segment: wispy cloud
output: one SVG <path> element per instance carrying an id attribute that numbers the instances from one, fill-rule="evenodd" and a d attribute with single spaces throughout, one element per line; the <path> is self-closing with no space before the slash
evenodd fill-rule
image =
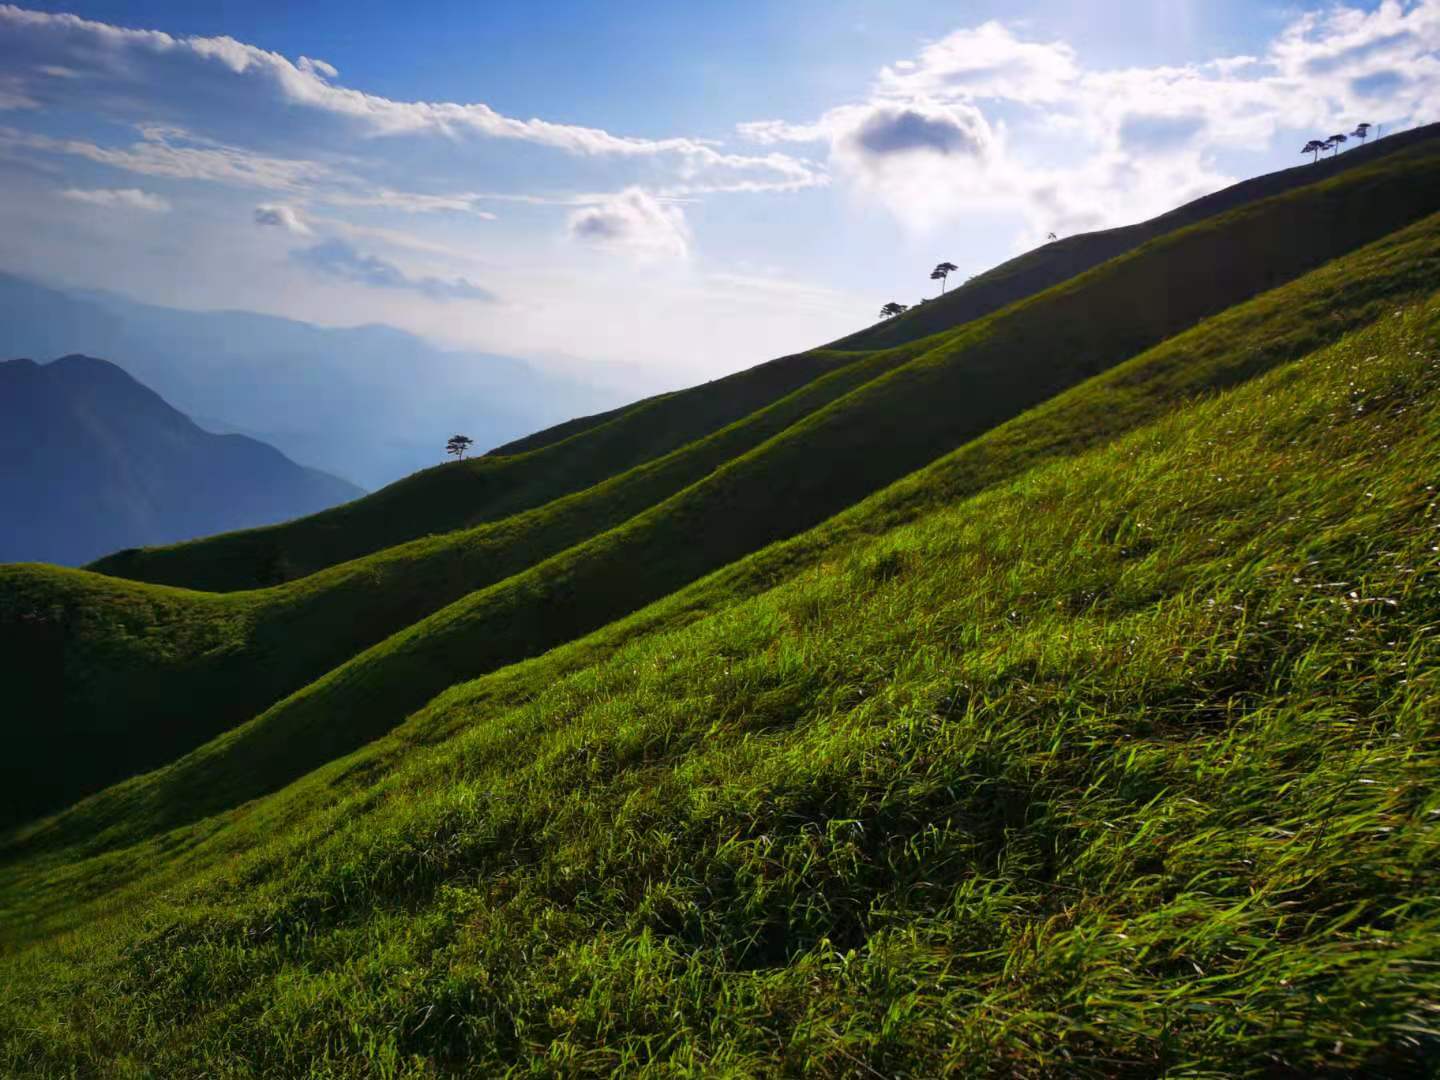
<path id="1" fill-rule="evenodd" d="M 116 189 L 86 189 L 70 188 L 61 192 L 63 197 L 75 201 L 100 206 L 140 210 L 150 212 L 165 212 L 171 209 L 170 202 L 159 196 L 136 188 Z"/>
<path id="2" fill-rule="evenodd" d="M 396 265 L 376 256 L 362 253 L 346 242 L 338 239 L 331 239 L 291 253 L 297 263 L 326 276 L 375 288 L 412 291 L 436 300 L 472 300 L 493 302 L 498 299 L 493 293 L 462 278 L 447 279 L 431 276 L 411 276 Z"/>

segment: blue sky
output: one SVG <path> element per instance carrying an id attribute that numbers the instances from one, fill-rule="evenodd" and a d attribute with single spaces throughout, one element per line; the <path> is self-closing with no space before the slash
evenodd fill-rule
<path id="1" fill-rule="evenodd" d="M 1138 220 L 1246 176 L 1297 163 L 1300 143 L 1369 121 L 1391 130 L 1440 119 L 1440 0 L 1342 5 L 1277 5 L 1189 0 L 1009 4 L 786 0 L 681 5 L 672 3 L 186 3 L 154 1 L 0 6 L 0 269 L 179 306 L 244 308 L 332 324 L 387 321 L 444 342 L 630 378 L 647 387 L 686 384 L 822 342 L 865 323 L 883 301 L 924 296 L 929 266 L 948 258 L 967 276 L 1026 249 L 1045 237 Z"/>

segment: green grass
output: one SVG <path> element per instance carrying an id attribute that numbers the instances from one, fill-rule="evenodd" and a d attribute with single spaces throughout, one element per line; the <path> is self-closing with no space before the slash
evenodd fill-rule
<path id="1" fill-rule="evenodd" d="M 25 663 L 10 680 L 38 704 L 54 690 L 54 663 L 67 664 L 60 722 L 28 729 L 11 761 L 12 822 L 49 810 L 134 772 L 159 766 L 238 723 L 261 714 L 245 738 L 253 756 L 246 767 L 204 777 L 190 798 L 167 801 L 196 813 L 254 796 L 382 732 L 449 685 L 588 633 L 773 540 L 793 535 L 1141 344 L 1191 324 L 1191 312 L 1272 279 L 1440 198 L 1440 160 L 1397 155 L 1384 164 L 1193 227 L 970 327 L 888 353 L 865 354 L 765 409 L 697 443 L 576 495 L 500 523 L 405 545 L 271 590 L 185 601 L 177 594 L 75 575 L 60 589 L 46 569 L 13 568 L 0 595 L 0 623 L 33 627 L 35 613 L 69 628 L 60 661 Z M 1436 227 L 1432 223 L 1206 330 L 1203 348 L 1158 353 L 1128 382 L 1072 411 L 1040 416 L 997 456 L 1018 468 L 1037 441 L 1069 448 L 1149 419 L 1180 396 L 1240 379 L 1312 348 L 1327 335 L 1371 318 L 1393 295 L 1414 295 L 1433 279 Z M 1226 253 L 1240 259 L 1279 226 L 1338 220 L 1303 248 L 1237 272 L 1230 283 L 1191 290 L 1190 305 L 1166 304 L 1136 315 L 1107 309 Z M 31 766 L 83 744 L 61 775 Z M 1061 364 L 1051 355 L 1055 340 L 1072 349 Z M 201 776 L 188 766 L 181 773 L 187 788 Z M 1037 326 L 1053 345 L 1036 345 Z"/>
<path id="2" fill-rule="evenodd" d="M 200 1076 L 547 1075 L 1424 1075 L 1440 1052 L 1440 801 L 1435 629 L 1440 613 L 1440 299 L 1386 316 L 1326 349 L 1076 456 L 1055 456 L 978 494 L 923 509 L 912 492 L 891 507 L 909 523 L 829 550 L 778 586 L 630 640 L 565 674 L 549 655 L 453 689 L 387 737 L 269 797 L 218 817 L 85 860 L 55 852 L 0 874 L 7 951 L 0 988 L 0 1069 L 14 1075 Z M 1105 392 L 1119 399 L 1146 384 L 1122 368 Z M 1183 389 L 1182 363 L 1152 373 Z"/>

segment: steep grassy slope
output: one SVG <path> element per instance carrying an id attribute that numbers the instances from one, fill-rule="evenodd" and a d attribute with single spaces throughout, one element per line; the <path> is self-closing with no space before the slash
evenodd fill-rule
<path id="1" fill-rule="evenodd" d="M 808 381 L 849 361 L 844 355 L 823 349 L 772 361 L 721 380 L 559 426 L 500 448 L 496 455 L 425 471 L 344 508 L 276 529 L 252 530 L 163 549 L 129 553 L 101 560 L 92 567 L 100 572 L 157 583 L 211 590 L 237 590 L 271 585 L 408 540 L 501 518 L 573 492 L 684 445 L 790 393 Z M 1140 225 L 1070 239 L 1002 265 L 937 302 L 838 343 L 848 350 L 894 348 L 979 318 L 1043 290 L 1147 241 L 1228 211 L 1397 156 L 1412 158 L 1440 152 L 1440 124 L 1395 136 L 1312 167 L 1293 169 L 1246 181 Z M 1264 247 L 1304 247 L 1309 239 L 1277 228 L 1258 237 L 1248 257 L 1264 254 Z M 1412 218 L 1393 218 L 1391 228 Z M 1207 289 L 1203 280 L 1189 287 Z"/>
<path id="2" fill-rule="evenodd" d="M 10 824 L 59 807 L 126 776 L 163 764 L 271 705 L 366 648 L 478 588 L 498 582 L 623 521 L 699 479 L 727 460 L 763 442 L 797 419 L 907 359 L 906 349 L 860 357 L 725 429 L 601 484 L 501 522 L 403 544 L 272 589 L 219 594 L 195 592 L 38 565 L 0 566 L 0 668 L 20 715 L 50 714 L 51 722 L 22 728 L 0 770 L 0 824 Z M 47 764 L 64 759 L 63 771 Z"/>
<path id="3" fill-rule="evenodd" d="M 1339 175 L 1350 169 L 1371 165 L 1382 157 L 1440 140 L 1440 124 L 1432 124 L 1383 139 L 1340 155 L 1247 180 L 1184 205 L 1148 221 L 1112 229 L 1066 237 L 1023 254 L 969 280 L 949 292 L 916 305 L 900 317 L 881 322 L 833 344 L 831 348 L 854 349 L 884 348 L 939 332 L 984 315 L 1064 281 L 1155 238 L 1250 203 Z"/>
<path id="4" fill-rule="evenodd" d="M 69 664 L 60 722 L 33 729 L 11 768 L 19 777 L 7 818 L 17 822 L 142 768 L 155 767 L 262 709 L 259 729 L 283 744 L 292 768 L 310 767 L 373 736 L 452 682 L 530 656 L 602 626 L 767 543 L 801 531 L 1027 407 L 1236 301 L 1440 203 L 1440 155 L 1410 153 L 1181 231 L 1031 300 L 941 338 L 859 361 L 859 385 L 757 447 L 754 440 L 775 428 L 754 424 L 652 474 L 606 489 L 571 513 L 549 514 L 468 546 L 446 542 L 362 566 L 275 598 L 243 597 L 235 607 L 197 609 L 197 617 L 222 627 L 156 630 L 149 604 L 132 592 L 102 598 L 106 610 L 128 609 L 118 636 L 84 609 L 84 586 L 62 601 L 47 596 L 45 582 L 22 577 L 0 604 L 0 624 L 65 651 L 60 661 L 34 663 L 32 645 L 14 650 L 27 661 L 12 680 L 46 678 L 56 662 Z M 73 742 L 87 747 L 60 778 L 33 768 Z M 790 419 L 829 400 L 823 389 L 798 395 Z M 1223 275 L 1182 285 L 1175 280 L 1232 262 Z M 205 642 L 203 654 L 168 644 L 175 633 Z M 1279 233 L 1297 237 L 1292 246 L 1276 252 L 1265 247 Z M 217 703 L 196 716 L 193 697 Z M 846 388 L 844 369 L 824 387 Z M 476 590 L 437 612 L 446 598 Z M 390 587 L 374 587 L 392 570 Z"/>
<path id="5" fill-rule="evenodd" d="M 703 1073 L 709 1075 L 1422 1075 L 1440 1044 L 1431 1006 L 1440 990 L 1440 852 L 1433 778 L 1440 761 L 1435 700 L 1440 587 L 1436 477 L 1440 469 L 1440 303 L 1434 302 L 1099 449 L 934 512 L 689 627 L 641 637 L 602 663 L 557 680 L 543 659 L 456 690 L 391 738 L 245 811 L 91 863 L 6 872 L 0 890 L 12 942 L 0 983 L 0 1067 L 13 1074 L 327 1075 Z"/>
<path id="6" fill-rule="evenodd" d="M 1151 421 L 1178 404 L 1235 384 L 1299 356 L 1428 292 L 1440 278 L 1440 217 L 1433 217 L 1210 320 L 984 435 L 811 532 L 752 556 L 574 649 L 551 654 L 555 678 L 641 633 L 683 624 L 700 611 L 761 590 L 866 538 L 1015 475 L 1049 457 L 1074 453 Z M 79 841 L 94 849 L 118 842 L 118 835 L 160 831 L 265 793 L 358 745 L 397 722 L 408 707 L 397 697 L 416 681 L 435 693 L 508 645 L 507 607 L 480 624 L 494 633 L 472 634 L 465 618 L 486 618 L 486 604 L 522 603 L 503 587 L 442 617 L 374 650 L 310 691 L 150 779 L 122 785 L 27 833 L 23 848 L 54 848 Z M 355 577 L 349 601 L 315 592 L 313 617 L 278 610 L 256 655 L 267 656 L 288 642 L 290 656 L 313 655 L 360 617 L 371 594 L 405 596 L 403 566 Z M 180 667 L 157 673 L 153 651 L 110 666 L 109 671 L 137 674 L 141 686 L 194 686 L 181 699 L 228 700 L 207 692 L 181 649 L 171 648 L 164 658 L 181 657 Z M 237 669 L 228 692 L 239 696 L 268 677 L 266 669 Z M 99 698 L 113 704 L 129 691 L 112 680 Z M 426 651 L 438 642 L 450 651 L 435 665 Z M 34 569 L 37 588 L 50 589 L 48 572 Z M 180 719 L 193 725 L 198 719 L 187 708 Z M 89 586 L 105 588 L 106 580 L 91 578 Z M 544 592 L 539 580 L 530 595 Z"/>

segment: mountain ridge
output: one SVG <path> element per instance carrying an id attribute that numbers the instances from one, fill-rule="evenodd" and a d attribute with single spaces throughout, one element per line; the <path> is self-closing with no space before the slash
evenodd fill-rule
<path id="1" fill-rule="evenodd" d="M 364 494 L 360 489 L 328 474 L 300 466 L 269 445 L 240 435 L 218 435 L 206 432 L 155 392 L 109 362 L 80 354 L 69 354 L 44 365 L 28 359 L 0 362 L 0 451 L 11 465 L 0 482 L 0 497 L 10 513 L 0 535 L 0 559 L 82 563 L 98 552 L 196 536 L 246 525 L 297 517 Z"/>

